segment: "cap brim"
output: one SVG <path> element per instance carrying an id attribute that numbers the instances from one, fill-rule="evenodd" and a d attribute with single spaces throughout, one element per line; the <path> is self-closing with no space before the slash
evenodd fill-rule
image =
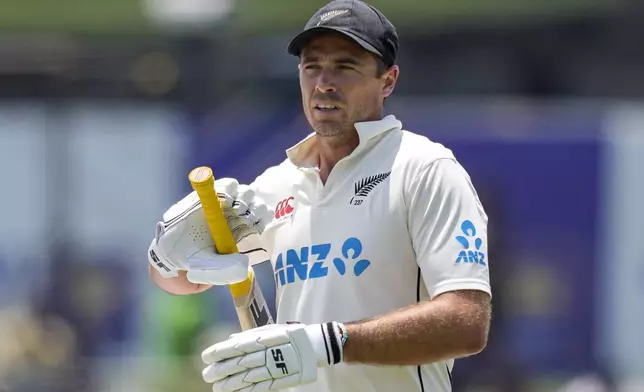
<path id="1" fill-rule="evenodd" d="M 382 54 L 373 46 L 361 38 L 349 31 L 340 28 L 326 27 L 315 27 L 310 29 L 309 29 L 302 32 L 292 39 L 287 49 L 289 54 L 296 56 L 300 56 L 302 48 L 315 36 L 321 34 L 321 33 L 336 32 L 340 33 L 348 37 L 357 43 L 366 50 L 378 56 L 382 57 Z"/>

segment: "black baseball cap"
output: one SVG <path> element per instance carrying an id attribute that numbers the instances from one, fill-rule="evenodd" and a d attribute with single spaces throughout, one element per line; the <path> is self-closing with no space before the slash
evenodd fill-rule
<path id="1" fill-rule="evenodd" d="M 399 43 L 397 32 L 392 23 L 379 11 L 374 7 L 360 0 L 333 0 L 315 13 L 307 23 L 303 31 L 292 40 L 288 47 L 288 53 L 299 57 L 302 49 L 316 34 L 332 31 L 339 32 L 352 39 L 366 50 L 382 58 L 387 67 L 395 64 Z"/>

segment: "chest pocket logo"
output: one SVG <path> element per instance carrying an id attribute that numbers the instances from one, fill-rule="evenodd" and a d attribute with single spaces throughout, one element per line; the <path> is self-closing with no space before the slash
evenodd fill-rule
<path id="1" fill-rule="evenodd" d="M 363 201 L 376 186 L 388 178 L 391 173 L 391 171 L 388 172 L 370 176 L 362 179 L 354 184 L 354 195 L 348 204 L 357 206 L 362 204 Z"/>

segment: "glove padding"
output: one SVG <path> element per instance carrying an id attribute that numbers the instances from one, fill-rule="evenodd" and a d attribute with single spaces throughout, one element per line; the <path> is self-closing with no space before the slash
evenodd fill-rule
<path id="1" fill-rule="evenodd" d="M 214 182 L 228 224 L 235 239 L 240 253 L 223 255 L 217 253 L 198 195 L 193 191 L 166 211 L 163 216 L 163 221 L 157 223 L 155 237 L 152 241 L 148 251 L 148 259 L 152 266 L 158 270 L 162 277 L 177 277 L 180 270 L 187 271 L 187 279 L 193 283 L 216 285 L 225 285 L 240 282 L 246 279 L 250 265 L 268 259 L 268 255 L 259 242 L 259 236 L 273 217 L 273 213 L 262 200 L 258 198 L 249 186 L 241 185 L 234 179 L 224 178 Z"/>
<path id="2" fill-rule="evenodd" d="M 231 335 L 228 340 L 214 345 L 203 351 L 202 360 L 207 366 L 202 373 L 203 379 L 208 383 L 213 383 L 213 391 L 235 391 L 252 392 L 273 391 L 311 383 L 317 380 L 317 367 L 325 367 L 341 362 L 343 353 L 339 325 L 335 322 L 320 324 L 272 324 Z"/>

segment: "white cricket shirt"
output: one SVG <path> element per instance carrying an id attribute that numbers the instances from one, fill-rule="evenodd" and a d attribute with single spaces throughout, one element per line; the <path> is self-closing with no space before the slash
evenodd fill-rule
<path id="1" fill-rule="evenodd" d="M 314 133 L 287 151 L 287 159 L 279 165 L 268 169 L 252 185 L 258 195 L 276 208 L 275 218 L 262 235 L 262 240 L 271 257 L 277 285 L 277 322 L 296 321 L 309 324 L 333 321 L 352 321 L 381 315 L 448 291 L 463 289 L 477 289 L 490 293 L 487 253 L 487 217 L 469 177 L 449 149 L 422 136 L 403 130 L 401 122 L 391 115 L 380 120 L 355 124 L 361 142 L 352 154 L 338 162 L 323 186 L 316 168 L 318 160 Z M 401 391 L 451 392 L 452 360 L 420 366 L 391 367 L 342 364 L 320 369 L 318 382 L 289 390 L 298 392 Z"/>

